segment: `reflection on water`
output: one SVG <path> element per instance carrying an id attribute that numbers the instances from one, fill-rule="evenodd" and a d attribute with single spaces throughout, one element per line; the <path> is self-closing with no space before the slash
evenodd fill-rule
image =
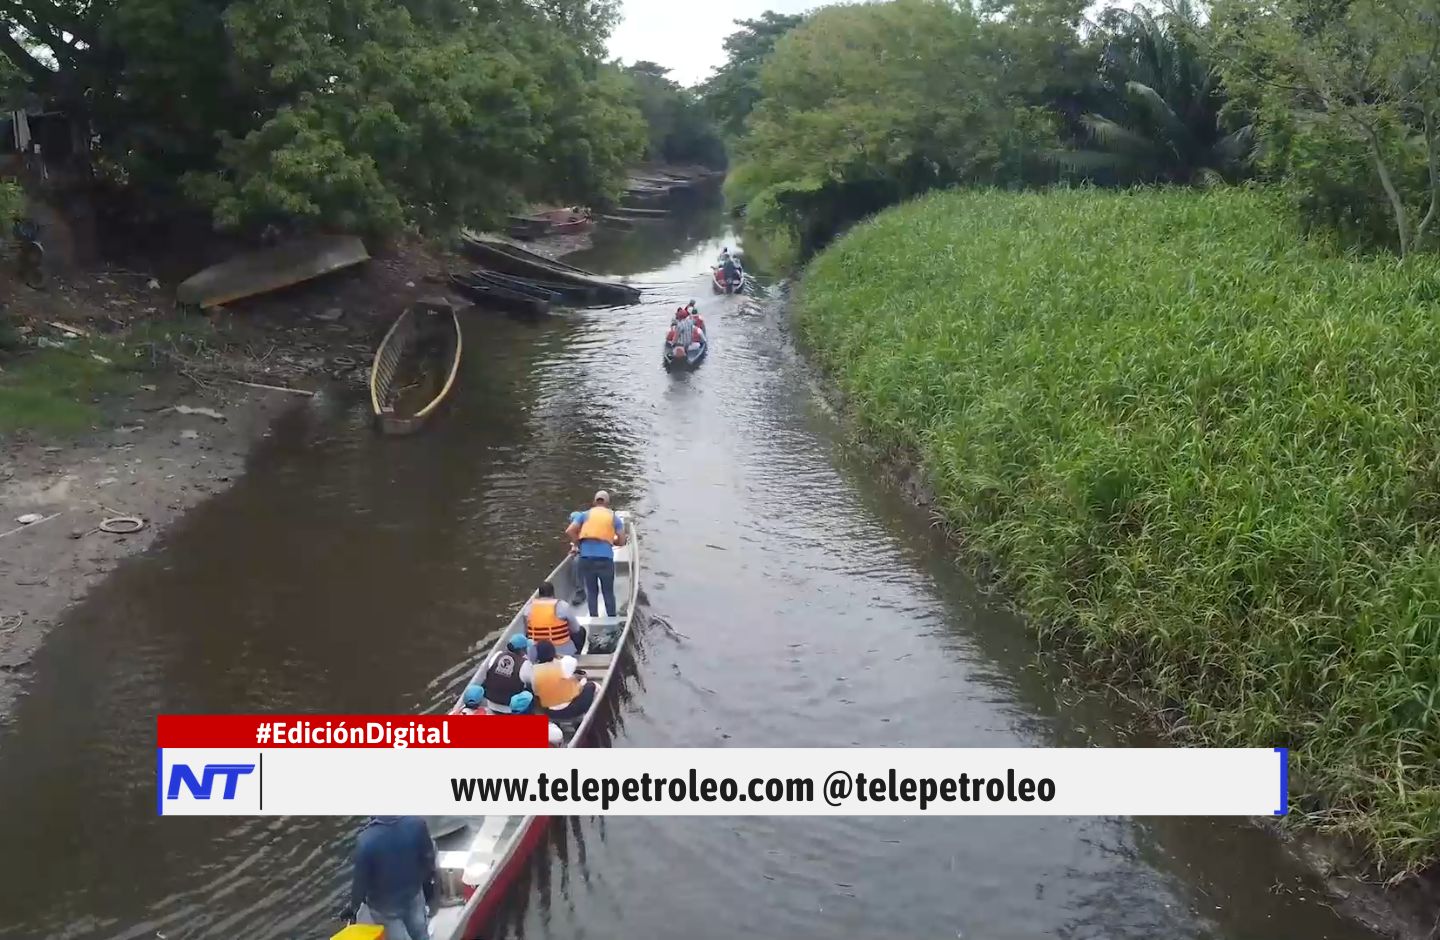
<path id="1" fill-rule="evenodd" d="M 0 862 L 0 938 L 325 938 L 336 928 L 356 820 L 155 819 L 152 751 L 156 712 L 435 710 L 449 703 L 492 635 L 564 549 L 565 516 L 600 485 L 636 511 L 645 547 L 647 608 L 609 724 L 615 746 L 1076 745 L 1104 739 L 1105 712 L 1056 702 L 1019 622 L 984 605 L 915 513 L 837 441 L 772 304 L 708 294 L 707 266 L 724 239 L 718 209 L 605 240 L 577 263 L 653 285 L 636 307 L 568 313 L 535 326 L 471 313 L 458 400 L 424 435 L 400 440 L 373 435 L 358 400 L 327 414 L 299 413 L 279 429 L 239 486 L 191 514 L 155 554 L 126 565 L 54 632 L 36 662 L 30 693 L 0 738 L 0 842 L 14 848 Z M 494 935 L 537 937 L 754 937 L 1221 938 L 1370 936 L 1306 895 L 1309 887 L 1268 836 L 1226 823 L 1103 819 L 661 818 L 559 819 L 507 903 Z M 711 357 L 694 373 L 667 374 L 658 363 L 659 339 L 675 305 L 696 297 L 711 329 Z"/>

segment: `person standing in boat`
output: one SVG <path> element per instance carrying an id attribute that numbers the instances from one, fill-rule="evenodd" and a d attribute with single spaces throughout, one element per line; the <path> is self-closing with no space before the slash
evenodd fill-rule
<path id="1" fill-rule="evenodd" d="M 351 923 L 362 904 L 368 909 L 370 923 L 383 926 L 386 940 L 429 940 L 427 905 L 435 900 L 436 851 L 424 819 L 417 816 L 373 816 L 362 829 L 357 839 L 350 906 L 342 918 Z"/>
<path id="2" fill-rule="evenodd" d="M 561 655 L 577 655 L 583 648 L 586 634 L 584 628 L 580 626 L 569 603 L 556 598 L 554 585 L 546 580 L 537 588 L 536 597 L 527 602 L 521 612 L 526 626 L 526 636 L 532 645 L 542 640 L 551 641 Z"/>
<path id="3" fill-rule="evenodd" d="M 534 686 L 536 698 L 552 721 L 575 721 L 584 716 L 594 702 L 598 689 L 596 683 L 583 677 L 575 657 L 569 655 L 557 660 L 555 648 L 546 640 L 536 644 L 537 663 L 534 669 Z"/>
<path id="4" fill-rule="evenodd" d="M 618 615 L 614 591 L 615 569 L 613 547 L 626 544 L 627 537 L 622 519 L 609 508 L 609 496 L 607 491 L 601 490 L 595 494 L 591 508 L 574 516 L 565 533 L 572 543 L 571 552 L 578 555 L 576 565 L 585 590 L 588 612 L 591 617 L 598 616 L 599 599 L 603 596 L 608 617 Z"/>

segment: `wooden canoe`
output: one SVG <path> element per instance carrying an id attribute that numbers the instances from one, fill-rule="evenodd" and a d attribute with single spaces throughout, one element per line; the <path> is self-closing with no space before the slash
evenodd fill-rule
<path id="1" fill-rule="evenodd" d="M 470 255 L 490 269 L 502 273 L 539 281 L 549 281 L 581 286 L 595 290 L 596 300 L 607 303 L 628 304 L 638 302 L 641 292 L 632 286 L 608 280 L 560 261 L 549 259 L 511 244 L 468 234 L 462 237 L 462 246 Z"/>
<path id="2" fill-rule="evenodd" d="M 470 276 L 523 293 L 538 291 L 548 295 L 551 302 L 563 302 L 578 305 L 588 305 L 596 302 L 596 293 L 593 289 L 575 284 L 569 284 L 551 281 L 545 281 L 503 274 L 481 268 L 472 271 Z"/>
<path id="3" fill-rule="evenodd" d="M 285 243 L 268 249 L 238 256 L 199 272 L 178 285 L 176 296 L 178 304 L 210 308 L 253 296 L 277 290 L 361 263 L 370 258 L 360 238 L 345 236 L 317 236 Z"/>
<path id="4" fill-rule="evenodd" d="M 670 210 L 636 208 L 620 206 L 613 209 L 611 214 L 621 218 L 634 219 L 656 219 L 671 216 Z"/>
<path id="5" fill-rule="evenodd" d="M 439 894 L 429 923 L 431 940 L 468 940 L 482 935 L 511 885 L 540 841 L 549 818 L 540 816 L 450 817 L 431 818 L 431 831 L 436 841 Z M 587 677 L 599 685 L 592 707 L 577 724 L 562 725 L 565 748 L 595 745 L 595 726 L 604 703 L 620 683 L 618 675 L 631 633 L 638 603 L 641 572 L 638 540 L 630 513 L 620 512 L 629 537 L 626 545 L 615 547 L 615 594 L 619 609 L 614 617 L 578 618 L 587 631 L 586 647 L 577 658 Z M 548 576 L 559 598 L 578 602 L 583 611 L 583 591 L 572 556 L 567 556 Z M 519 610 L 488 651 L 470 682 L 483 683 L 485 659 L 505 645 L 511 636 L 525 631 L 523 618 Z M 489 716 L 474 720 L 505 720 L 503 716 Z M 451 711 L 458 712 L 463 704 L 463 696 Z"/>
<path id="6" fill-rule="evenodd" d="M 473 275 L 451 275 L 450 283 L 477 305 L 529 317 L 546 316 L 550 311 L 550 299 L 538 296 L 533 292 L 521 292 Z"/>
<path id="7" fill-rule="evenodd" d="M 370 391 L 372 411 L 377 428 L 387 434 L 399 435 L 417 432 L 434 414 L 453 389 L 461 360 L 462 338 L 457 311 L 451 302 L 441 299 L 425 299 L 407 308 L 392 325 L 376 351 L 370 375 Z"/>

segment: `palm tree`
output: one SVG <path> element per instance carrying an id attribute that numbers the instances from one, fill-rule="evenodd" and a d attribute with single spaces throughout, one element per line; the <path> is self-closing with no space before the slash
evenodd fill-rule
<path id="1" fill-rule="evenodd" d="M 1088 175 L 1108 176 L 1122 182 L 1161 181 L 1185 184 L 1206 183 L 1242 175 L 1250 163 L 1254 148 L 1254 122 L 1226 132 L 1223 113 L 1227 99 L 1217 72 L 1204 58 L 1192 40 L 1200 26 L 1192 9 L 1182 1 L 1161 23 L 1144 7 L 1130 12 L 1107 10 L 1110 29 L 1102 52 L 1101 77 L 1103 113 L 1086 113 L 1078 120 L 1091 147 L 1061 152 L 1056 158 L 1065 166 Z"/>

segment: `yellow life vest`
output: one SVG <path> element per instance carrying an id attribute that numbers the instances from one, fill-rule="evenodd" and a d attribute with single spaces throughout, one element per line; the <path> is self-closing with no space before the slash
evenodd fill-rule
<path id="1" fill-rule="evenodd" d="M 552 598 L 536 598 L 531 603 L 526 623 L 527 637 L 533 642 L 549 641 L 558 646 L 572 641 L 568 622 L 558 617 L 556 612 L 559 601 Z"/>
<path id="2" fill-rule="evenodd" d="M 535 695 L 542 707 L 549 709 L 558 708 L 568 704 L 577 697 L 582 687 L 582 679 L 575 677 L 565 678 L 561 663 L 557 660 L 535 666 L 532 679 L 532 685 Z"/>
<path id="3" fill-rule="evenodd" d="M 577 541 L 592 539 L 614 545 L 617 537 L 615 515 L 610 509 L 600 506 L 594 506 L 588 510 L 584 522 L 579 531 Z"/>

